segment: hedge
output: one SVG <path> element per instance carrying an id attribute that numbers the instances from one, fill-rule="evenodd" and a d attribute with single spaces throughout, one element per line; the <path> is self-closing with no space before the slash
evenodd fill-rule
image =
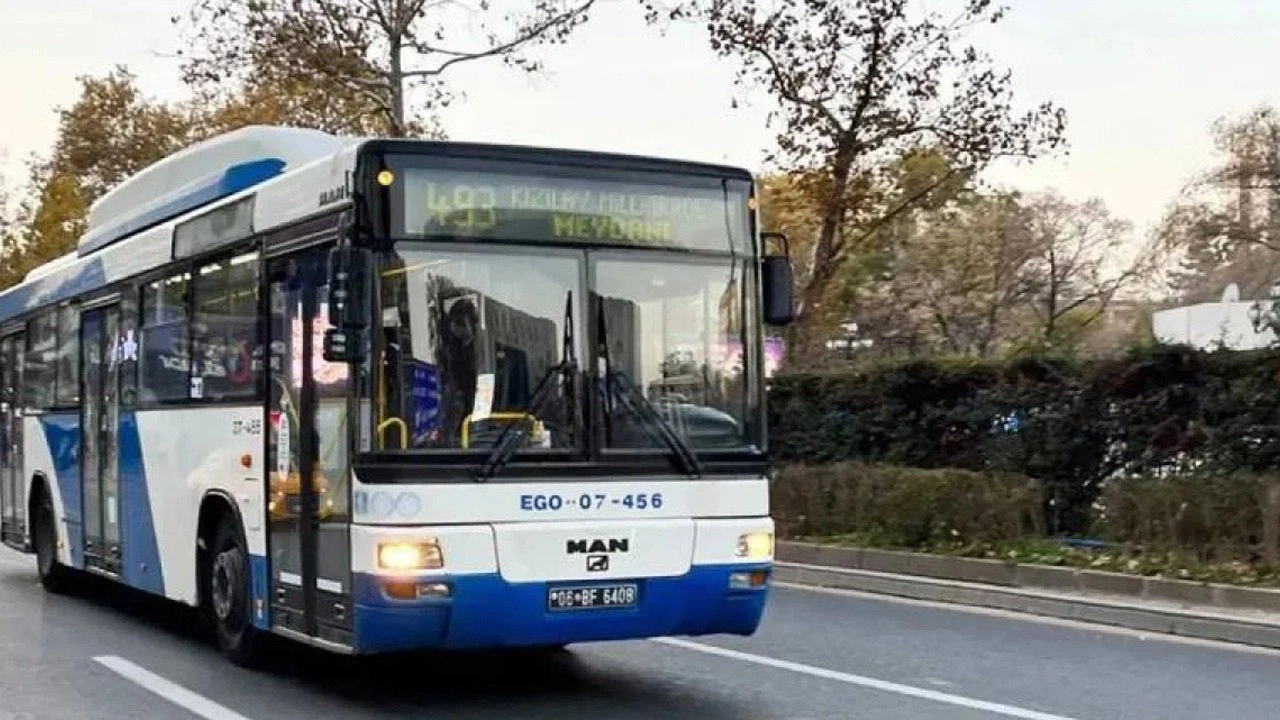
<path id="1" fill-rule="evenodd" d="M 866 546 L 1002 558 L 1024 562 L 1080 565 L 1119 571 L 1234 582 L 1280 581 L 1280 474 L 1183 475 L 1133 478 L 1110 484 L 1087 514 L 1094 541 L 1081 550 L 1068 544 L 1046 543 L 1042 510 L 1046 486 L 1038 480 L 1010 473 L 943 469 L 922 469 L 847 461 L 815 465 L 797 463 L 780 465 L 772 483 L 772 510 L 780 537 L 845 542 Z"/>
<path id="2" fill-rule="evenodd" d="M 783 537 L 857 535 L 876 546 L 925 549 L 951 544 L 992 543 L 1042 534 L 1040 514 L 1042 494 L 1039 482 L 1010 474 L 987 474 L 955 469 L 927 470 L 846 462 L 820 465 L 783 465 L 772 482 L 771 501 L 778 534 Z"/>
<path id="3" fill-rule="evenodd" d="M 1084 534 L 1096 532 L 1095 506 L 1107 484 L 1134 478 L 1165 477 L 1194 471 L 1197 478 L 1264 473 L 1280 467 L 1280 382 L 1277 378 L 1278 354 L 1270 351 L 1205 353 L 1186 348 L 1161 346 L 1134 352 L 1125 358 L 1087 362 L 1027 356 L 1004 362 L 941 359 L 889 362 L 857 370 L 778 375 L 771 380 L 769 405 L 772 452 L 780 462 L 812 465 L 848 461 L 932 469 L 952 468 L 984 473 L 1003 473 L 1039 480 L 1044 490 L 1043 521 L 1050 534 Z"/>

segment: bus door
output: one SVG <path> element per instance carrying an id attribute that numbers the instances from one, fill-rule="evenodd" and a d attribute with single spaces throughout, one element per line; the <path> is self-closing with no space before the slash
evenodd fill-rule
<path id="1" fill-rule="evenodd" d="M 82 397 L 81 410 L 81 471 L 85 567 L 115 574 L 119 573 L 121 556 L 119 521 L 118 445 L 117 434 L 119 415 L 119 367 L 114 350 L 119 332 L 119 310 L 117 304 L 84 310 L 81 314 L 81 336 L 80 340 Z"/>
<path id="2" fill-rule="evenodd" d="M 349 505 L 347 365 L 328 363 L 322 358 L 323 334 L 327 321 L 327 251 L 312 249 L 269 261 L 268 272 L 270 313 L 269 426 L 267 455 L 269 543 L 273 621 L 278 627 L 345 645 L 351 644 Z"/>
<path id="3" fill-rule="evenodd" d="M 22 550 L 26 509 L 22 445 L 22 419 L 20 413 L 21 364 L 23 359 L 24 339 L 22 332 L 0 338 L 0 539 L 7 545 Z"/>

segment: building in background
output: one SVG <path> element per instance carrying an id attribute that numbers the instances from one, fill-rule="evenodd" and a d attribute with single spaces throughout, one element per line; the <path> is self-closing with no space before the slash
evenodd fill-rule
<path id="1" fill-rule="evenodd" d="M 1153 334 L 1161 343 L 1186 345 L 1203 350 L 1229 349 L 1234 350 L 1248 350 L 1265 348 L 1273 344 L 1277 337 L 1274 327 L 1268 323 L 1266 316 L 1270 305 L 1280 298 L 1280 283 L 1273 284 L 1270 298 L 1253 300 L 1241 300 L 1238 284 L 1231 283 L 1224 291 L 1219 301 L 1202 303 L 1167 309 L 1153 314 L 1152 323 Z"/>

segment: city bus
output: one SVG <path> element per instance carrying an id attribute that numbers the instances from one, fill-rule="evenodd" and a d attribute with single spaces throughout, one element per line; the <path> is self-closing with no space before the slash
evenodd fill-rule
<path id="1" fill-rule="evenodd" d="M 620 154 L 463 142 L 341 137 L 306 129 L 253 126 L 197 143 L 132 175 L 94 203 L 77 246 L 0 294 L 0 529 L 5 544 L 33 555 L 43 587 L 61 594 L 90 574 L 197 608 L 223 654 L 237 665 L 258 663 L 264 636 L 277 635 L 335 652 L 357 654 L 424 649 L 561 648 L 578 643 L 666 636 L 753 635 L 766 605 L 774 548 L 765 411 L 763 336 L 792 319 L 792 278 L 786 238 L 760 232 L 753 176 L 740 168 Z"/>

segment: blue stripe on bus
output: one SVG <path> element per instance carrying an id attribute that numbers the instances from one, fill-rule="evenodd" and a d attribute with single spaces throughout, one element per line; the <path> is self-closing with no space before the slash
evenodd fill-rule
<path id="1" fill-rule="evenodd" d="M 130 586 L 163 595 L 164 585 L 154 521 L 136 416 L 131 410 L 120 413 L 118 438 L 119 516 L 119 534 L 122 551 L 121 580 Z M 69 544 L 70 562 L 73 567 L 84 567 L 83 493 L 80 462 L 81 442 L 79 413 L 51 413 L 42 417 L 41 422 L 54 466 L 57 490 L 61 497 Z"/>
<path id="2" fill-rule="evenodd" d="M 267 557 L 260 555 L 250 555 L 250 575 L 253 616 L 252 617 L 253 625 L 259 629 L 264 630 L 269 630 L 271 625 L 270 610 L 270 603 L 268 599 L 268 566 Z"/>
<path id="3" fill-rule="evenodd" d="M 68 539 L 69 561 L 73 567 L 83 567 L 82 498 L 79 456 L 80 435 L 79 412 L 67 413 L 50 413 L 41 417 L 40 421 L 53 463 L 54 477 L 50 491 L 59 493 Z"/>
<path id="4" fill-rule="evenodd" d="M 122 238 L 259 184 L 279 174 L 285 167 L 285 161 L 275 158 L 266 158 L 239 164 L 204 178 L 187 192 L 143 213 L 128 217 L 111 227 L 91 230 L 81 240 L 77 249 L 78 256 L 84 256 L 103 248 Z"/>
<path id="5" fill-rule="evenodd" d="M 122 580 L 128 585 L 160 595 L 164 595 L 164 581 L 145 466 L 143 459 L 140 436 L 136 414 L 131 411 L 120 412 L 118 431 L 119 462 L 120 534 L 122 549 Z"/>
<path id="6" fill-rule="evenodd" d="M 715 634 L 750 635 L 758 628 L 766 602 L 767 589 L 730 590 L 728 577 L 735 572 L 766 570 L 769 566 L 710 565 L 693 567 L 685 576 L 643 579 L 640 583 L 640 603 L 636 609 L 594 610 L 549 613 L 545 609 L 547 583 L 510 583 L 496 574 L 451 576 L 443 579 L 452 585 L 452 596 L 445 600 L 393 601 L 381 592 L 378 577 L 361 573 L 354 575 L 355 643 L 359 653 L 435 648 L 517 647 L 667 636 L 693 636 Z"/>
<path id="7" fill-rule="evenodd" d="M 89 292 L 106 284 L 107 280 L 106 270 L 101 258 L 94 258 L 81 267 L 72 275 L 66 276 L 60 271 L 27 284 L 12 287 L 0 295 L 0 319 L 4 320 L 21 315 L 34 308 L 54 303 Z"/>

